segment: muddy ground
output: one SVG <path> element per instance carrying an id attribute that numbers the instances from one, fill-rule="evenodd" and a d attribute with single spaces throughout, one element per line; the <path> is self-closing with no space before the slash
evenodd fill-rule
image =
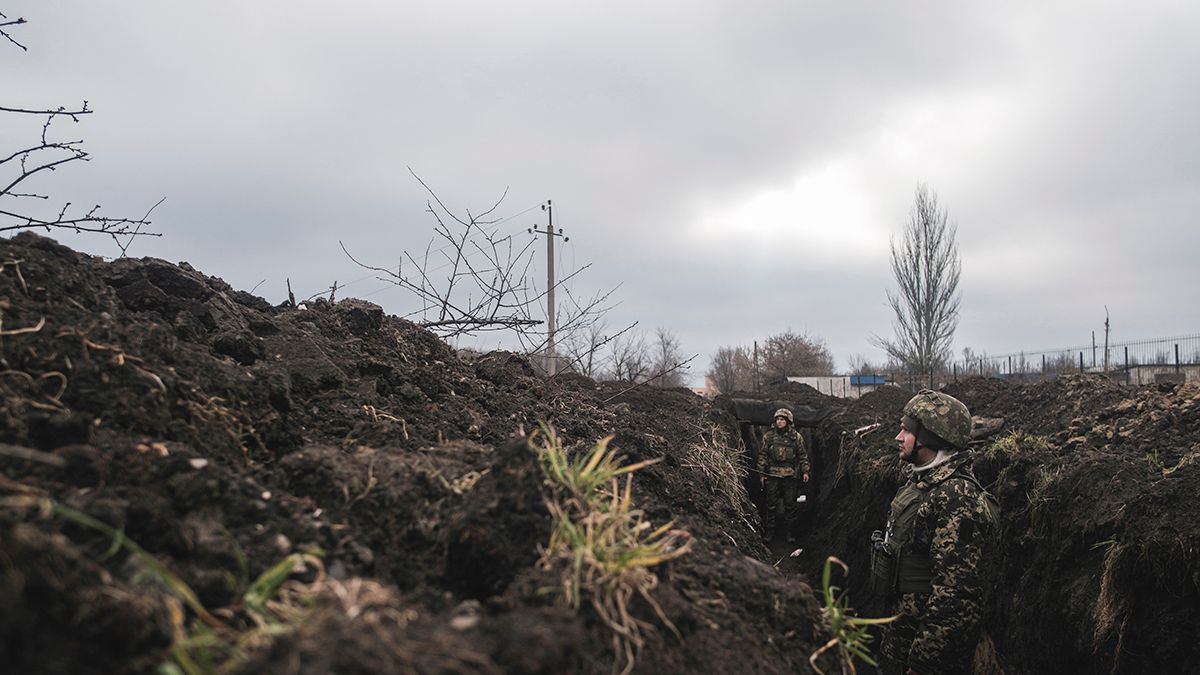
<path id="1" fill-rule="evenodd" d="M 547 487 L 526 436 L 546 420 L 578 450 L 609 434 L 628 461 L 662 460 L 636 473 L 633 495 L 654 525 L 670 522 L 691 534 L 692 550 L 655 568 L 657 612 L 636 598 L 630 612 L 651 627 L 637 656 L 635 672 L 807 672 L 809 656 L 828 639 L 811 580 L 830 553 L 851 564 L 850 601 L 868 613 L 877 602 L 863 586 L 867 535 L 880 523 L 899 476 L 890 438 L 907 393 L 885 389 L 849 403 L 792 387 L 763 396 L 831 412 L 809 430 L 815 465 L 801 556 L 786 558 L 793 547 L 763 543 L 750 493 L 714 474 L 703 448 L 754 449 L 755 428 L 736 422 L 723 401 L 708 402 L 684 390 L 654 390 L 575 377 L 538 378 L 523 357 L 501 352 L 467 359 L 421 328 L 357 300 L 277 307 L 184 265 L 150 259 L 104 262 L 27 233 L 0 244 L 0 652 L 6 672 L 85 673 L 187 672 L 177 654 L 204 654 L 195 645 L 236 643 L 193 672 L 288 673 L 465 672 L 609 672 L 618 665 L 610 630 L 589 606 L 568 607 L 553 590 L 560 579 L 537 563 L 551 531 Z M 995 434 L 977 441 L 977 474 L 1002 501 L 1005 546 L 983 664 L 995 672 L 1182 672 L 1200 667 L 1192 634 L 1200 611 L 1196 455 L 1200 448 L 1198 388 L 1126 389 L 1099 378 L 1074 377 L 1035 386 L 976 379 L 949 387 L 979 415 L 1005 419 Z M 258 628 L 245 608 L 251 582 L 289 555 L 315 552 L 270 599 L 279 623 Z M 196 595 L 165 585 L 157 563 Z M 117 531 L 102 533 L 71 514 L 83 514 Z"/>

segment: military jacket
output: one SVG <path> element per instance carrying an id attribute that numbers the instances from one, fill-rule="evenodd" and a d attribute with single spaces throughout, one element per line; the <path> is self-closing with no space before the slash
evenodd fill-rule
<path id="1" fill-rule="evenodd" d="M 984 595 L 986 562 L 993 556 L 998 527 L 998 509 L 994 500 L 980 487 L 971 470 L 969 453 L 961 453 L 944 464 L 924 472 L 913 472 L 893 500 L 888 522 L 890 545 L 897 562 L 896 586 L 898 618 L 895 629 L 909 638 L 905 662 L 919 672 L 936 672 L 952 664 L 968 663 L 973 653 L 982 617 Z"/>
<path id="2" fill-rule="evenodd" d="M 783 429 L 772 428 L 764 433 L 759 453 L 757 465 L 758 471 L 763 475 L 782 477 L 794 476 L 811 472 L 807 448 L 802 434 L 790 425 Z"/>

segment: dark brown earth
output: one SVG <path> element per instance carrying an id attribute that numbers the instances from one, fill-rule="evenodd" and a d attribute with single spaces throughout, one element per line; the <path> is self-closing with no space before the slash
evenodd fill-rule
<path id="1" fill-rule="evenodd" d="M 576 611 L 548 592 L 559 580 L 536 563 L 550 532 L 546 485 L 526 437 L 547 421 L 578 451 L 610 433 L 627 461 L 662 460 L 636 473 L 633 496 L 655 526 L 670 521 L 692 535 L 692 551 L 654 568 L 659 583 L 651 593 L 678 635 L 641 599 L 630 610 L 653 628 L 637 656 L 636 672 L 808 672 L 808 657 L 828 639 L 810 580 L 831 553 L 850 563 L 850 603 L 869 615 L 881 609 L 865 587 L 867 544 L 898 484 L 899 468 L 891 438 L 907 392 L 887 388 L 847 403 L 792 384 L 756 397 L 815 410 L 806 433 L 815 451 L 804 537 L 798 546 L 761 542 L 753 492 L 724 493 L 691 452 L 717 432 L 753 453 L 759 428 L 734 420 L 726 401 L 564 375 L 542 379 L 519 354 L 460 355 L 432 334 L 358 300 L 278 308 L 187 267 L 150 259 L 103 262 L 28 233 L 0 243 L 0 664 L 13 673 L 144 673 L 174 661 L 173 650 L 204 634 L 197 611 L 147 569 L 157 560 L 192 589 L 219 628 L 245 638 L 227 673 L 609 672 L 615 663 L 611 631 L 586 603 Z M 1200 670 L 1195 628 L 1200 618 L 1200 485 L 1200 389 L 1194 386 L 1128 389 L 1097 377 L 1070 377 L 1035 385 L 976 379 L 949 386 L 977 415 L 1005 419 L 997 433 L 974 443 L 977 474 L 1002 503 L 1004 540 L 981 672 L 1191 672 Z M 242 599 L 250 582 L 292 553 L 320 552 L 319 561 L 300 566 L 274 598 L 291 618 L 283 629 L 255 629 Z M 83 513 L 119 531 L 117 540 L 65 515 Z M 137 542 L 149 557 L 133 554 L 121 541 Z"/>
<path id="2" fill-rule="evenodd" d="M 634 497 L 655 525 L 671 522 L 692 534 L 693 550 L 655 568 L 659 583 L 652 594 L 678 634 L 665 627 L 645 601 L 635 600 L 630 612 L 653 627 L 636 661 L 637 672 L 796 672 L 827 639 L 811 587 L 771 566 L 747 497 L 722 497 L 689 458 L 689 449 L 731 423 L 727 415 L 691 393 L 601 384 L 576 375 L 536 378 L 526 358 L 503 352 L 465 359 L 427 331 L 360 301 L 314 302 L 305 308 L 275 307 L 188 267 L 151 259 L 104 262 L 28 233 L 0 242 L 0 392 L 0 663 L 13 673 L 142 673 L 169 661 L 185 630 L 195 638 L 196 609 L 184 606 L 120 541 L 133 541 L 182 580 L 225 629 L 252 636 L 230 668 L 242 673 L 514 672 L 610 672 L 614 663 L 612 633 L 586 604 L 574 611 L 545 590 L 558 580 L 535 564 L 551 530 L 542 474 L 524 436 L 544 421 L 581 449 L 610 433 L 627 461 L 663 460 L 636 473 Z M 320 566 L 301 566 L 281 594 L 307 592 L 309 612 L 276 637 L 252 630 L 241 600 L 249 582 L 290 554 L 320 550 Z M 119 530 L 120 540 L 40 510 L 48 499 Z"/>

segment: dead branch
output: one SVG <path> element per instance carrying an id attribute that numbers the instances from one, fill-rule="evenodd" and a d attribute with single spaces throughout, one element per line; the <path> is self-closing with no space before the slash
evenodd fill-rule
<path id="1" fill-rule="evenodd" d="M 602 403 L 606 404 L 626 393 L 641 386 L 646 385 L 655 379 L 660 378 L 669 373 L 674 372 L 682 368 L 698 357 L 698 354 L 694 354 L 687 359 L 674 364 L 669 367 L 659 371 L 642 381 L 633 383 L 632 385 L 603 400 Z"/>
<path id="2" fill-rule="evenodd" d="M 38 142 L 19 147 L 14 151 L 0 152 L 0 232 L 40 228 L 48 231 L 65 230 L 81 233 L 96 233 L 111 235 L 124 256 L 132 240 L 139 236 L 161 236 L 160 233 L 143 231 L 143 227 L 150 225 L 149 216 L 158 203 L 141 218 L 114 217 L 100 214 L 100 204 L 83 211 L 72 211 L 72 201 L 62 201 L 59 207 L 47 207 L 52 197 L 25 186 L 33 185 L 36 178 L 77 162 L 89 162 L 92 155 L 82 148 L 82 140 L 56 140 L 50 138 L 51 127 L 56 120 L 63 119 L 78 123 L 81 117 L 93 113 L 85 99 L 78 108 L 43 108 L 0 105 L 0 112 L 20 116 L 45 116 Z M 24 18 L 11 20 L 0 13 L 0 36 L 27 52 L 26 47 L 15 39 L 5 28 L 26 23 Z"/>

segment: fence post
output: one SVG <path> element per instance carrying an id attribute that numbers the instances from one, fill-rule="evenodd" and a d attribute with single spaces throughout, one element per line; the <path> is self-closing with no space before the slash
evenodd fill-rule
<path id="1" fill-rule="evenodd" d="M 1124 359 L 1125 381 L 1126 385 L 1131 384 L 1130 380 L 1131 380 L 1129 368 L 1128 349 L 1127 344 L 1124 348 Z"/>
<path id="2" fill-rule="evenodd" d="M 1043 376 L 1047 375 L 1046 374 L 1046 355 L 1042 353 L 1042 367 L 1041 371 Z"/>
<path id="3" fill-rule="evenodd" d="M 1085 372 L 1084 367 L 1084 352 L 1080 350 L 1079 355 L 1079 369 L 1081 373 Z"/>
<path id="4" fill-rule="evenodd" d="M 1010 354 L 1007 359 L 1008 363 L 1008 374 L 1011 376 L 1013 373 L 1012 361 L 1012 357 Z"/>
<path id="5" fill-rule="evenodd" d="M 1175 371 L 1176 373 L 1180 372 L 1180 353 L 1179 344 L 1175 343 L 1174 347 L 1175 351 Z"/>

